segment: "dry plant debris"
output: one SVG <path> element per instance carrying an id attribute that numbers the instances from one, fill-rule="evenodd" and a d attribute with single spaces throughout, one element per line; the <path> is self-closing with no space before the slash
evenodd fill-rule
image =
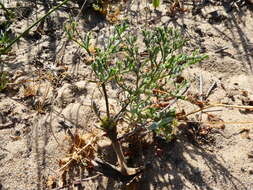
<path id="1" fill-rule="evenodd" d="M 60 187 L 68 186 L 69 188 L 74 185 L 76 173 L 78 173 L 81 180 L 85 173 L 90 172 L 93 167 L 92 160 L 94 160 L 96 155 L 97 150 L 97 146 L 98 136 L 92 133 L 87 133 L 77 132 L 77 131 L 73 134 L 68 128 L 67 130 L 68 134 L 65 138 L 65 145 L 62 145 L 64 150 L 66 148 L 66 157 L 58 159 L 58 163 L 60 168 L 59 171 L 59 176 L 50 176 L 48 179 L 47 186 L 51 188 L 55 188 L 57 181 L 58 181 Z"/>

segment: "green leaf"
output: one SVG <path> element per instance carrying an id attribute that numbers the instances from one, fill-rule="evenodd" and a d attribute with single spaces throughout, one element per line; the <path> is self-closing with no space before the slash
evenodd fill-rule
<path id="1" fill-rule="evenodd" d="M 153 3 L 154 8 L 155 8 L 159 7 L 160 3 L 160 0 L 153 0 L 152 5 Z"/>

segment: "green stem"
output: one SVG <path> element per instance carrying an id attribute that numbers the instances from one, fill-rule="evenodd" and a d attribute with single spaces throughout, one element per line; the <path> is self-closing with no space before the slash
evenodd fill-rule
<path id="1" fill-rule="evenodd" d="M 53 8 L 47 13 L 42 17 L 35 22 L 30 26 L 21 34 L 11 42 L 10 43 L 7 47 L 2 50 L 2 54 L 3 53 L 7 52 L 10 47 L 11 49 L 11 46 L 15 43 L 28 32 L 39 23 L 44 19 L 47 17 L 53 12 L 68 2 L 70 0 L 64 0 L 63 2 Z"/>

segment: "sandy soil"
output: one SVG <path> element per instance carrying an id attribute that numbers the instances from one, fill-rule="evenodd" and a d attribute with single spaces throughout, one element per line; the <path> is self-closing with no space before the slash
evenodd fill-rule
<path id="1" fill-rule="evenodd" d="M 64 23 L 68 21 L 68 15 L 77 16 L 79 8 L 77 4 L 71 3 L 68 7 L 64 6 L 46 20 L 43 33 L 39 35 L 33 30 L 16 44 L 9 55 L 3 59 L 7 64 L 3 68 L 11 74 L 11 88 L 0 93 L 0 190 L 47 189 L 46 184 L 49 176 L 58 176 L 58 159 L 64 157 L 64 151 L 57 141 L 64 146 L 66 133 L 59 128 L 59 121 L 67 121 L 80 130 L 91 131 L 98 122 L 90 107 L 91 99 L 95 99 L 98 104 L 102 101 L 101 95 L 94 84 L 87 82 L 91 72 L 89 66 L 85 63 L 82 49 L 67 39 L 63 29 Z M 248 1 L 238 1 L 234 4 L 229 1 L 196 1 L 194 6 L 190 0 L 184 3 L 185 13 L 177 11 L 175 15 L 169 10 L 170 5 L 166 0 L 155 12 L 150 4 L 143 1 L 126 1 L 119 16 L 119 22 L 124 18 L 128 18 L 132 26 L 138 29 L 147 23 L 151 26 L 160 25 L 174 26 L 180 29 L 186 38 L 190 38 L 189 47 L 189 52 L 198 47 L 201 52 L 206 54 L 210 57 L 198 65 L 186 70 L 184 74 L 192 83 L 188 93 L 200 95 L 200 79 L 203 84 L 203 91 L 205 95 L 214 82 L 216 84 L 207 99 L 209 102 L 236 105 L 253 105 L 253 80 L 252 75 L 253 67 L 253 5 Z M 211 114 L 227 123 L 224 129 L 214 129 L 210 132 L 206 143 L 196 143 L 189 135 L 181 134 L 174 142 L 162 144 L 163 155 L 154 157 L 155 146 L 151 146 L 147 149 L 143 163 L 149 163 L 149 167 L 145 171 L 139 189 L 208 190 L 221 190 L 228 189 L 249 190 L 253 189 L 253 140 L 252 122 L 253 111 L 230 108 L 219 107 L 209 110 Z M 11 24 L 11 31 L 17 35 L 56 4 L 51 1 L 5 1 L 6 7 L 13 7 L 20 17 Z M 92 13 L 86 13 L 85 17 L 77 20 L 83 32 L 92 31 L 96 32 L 98 38 L 97 43 L 102 43 L 112 31 L 113 25 Z M 84 183 L 82 189 L 118 189 L 117 184 L 107 178 L 100 176 Z M 179 107 L 189 112 L 198 108 L 190 103 L 178 102 Z M 111 96 L 110 103 L 117 105 L 113 97 L 115 90 L 111 90 Z M 101 146 L 109 145 L 105 138 L 100 141 Z M 146 14 L 146 6 L 150 7 L 151 11 Z M 200 116 L 196 115 L 192 119 L 198 121 Z M 207 113 L 202 113 L 202 118 L 207 117 Z M 104 153 L 110 156 L 104 147 Z"/>

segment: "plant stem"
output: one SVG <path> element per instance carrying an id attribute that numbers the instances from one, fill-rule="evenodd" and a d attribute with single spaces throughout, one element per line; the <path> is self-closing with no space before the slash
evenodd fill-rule
<path id="1" fill-rule="evenodd" d="M 102 83 L 102 88 L 104 95 L 106 106 L 106 111 L 107 117 L 109 120 L 110 116 L 109 105 L 107 91 L 106 90 L 105 83 Z"/>
<path id="2" fill-rule="evenodd" d="M 122 174 L 124 175 L 128 175 L 127 167 L 125 158 L 124 157 L 121 145 L 120 145 L 118 140 L 117 139 L 114 141 L 112 141 L 112 145 L 115 152 L 117 156 L 118 161 L 120 168 Z"/>
<path id="3" fill-rule="evenodd" d="M 16 38 L 11 42 L 10 43 L 7 47 L 2 50 L 2 51 L 4 54 L 7 50 L 8 52 L 8 49 L 22 37 L 40 22 L 47 17 L 53 12 L 68 2 L 70 0 L 64 0 L 63 2 L 53 8 L 47 13 L 42 17 L 35 22 L 30 26 L 22 33 Z"/>

